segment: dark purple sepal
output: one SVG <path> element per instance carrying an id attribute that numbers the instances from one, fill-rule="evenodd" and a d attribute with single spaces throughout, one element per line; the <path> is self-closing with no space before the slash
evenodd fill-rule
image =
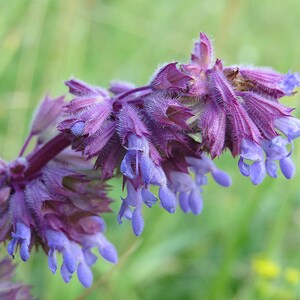
<path id="1" fill-rule="evenodd" d="M 149 134 L 148 130 L 142 119 L 141 115 L 135 107 L 129 104 L 124 104 L 118 115 L 118 120 L 117 131 L 120 137 L 122 144 L 126 143 L 128 138 L 130 135 L 134 135 L 138 137 L 142 137 L 150 135 Z"/>
<path id="2" fill-rule="evenodd" d="M 277 72 L 271 69 L 267 68 L 239 68 L 239 73 L 246 82 L 246 86 L 247 84 L 251 91 L 252 90 L 259 93 L 265 94 L 276 99 L 277 99 L 285 95 L 284 89 L 282 88 L 281 83 L 284 78 L 284 75 Z"/>
<path id="3" fill-rule="evenodd" d="M 132 84 L 128 82 L 118 81 L 112 81 L 110 84 L 109 91 L 114 94 L 117 95 L 127 92 L 135 88 L 136 87 Z"/>
<path id="4" fill-rule="evenodd" d="M 72 80 L 65 81 L 65 85 L 69 88 L 69 92 L 74 95 L 79 97 L 83 97 L 98 96 L 98 95 L 105 96 L 106 98 L 107 94 L 106 91 L 101 88 L 95 87 L 92 86 L 83 81 L 76 79 L 70 79 Z"/>
<path id="5" fill-rule="evenodd" d="M 100 153 L 100 152 L 106 145 L 111 139 L 115 132 L 116 126 L 116 122 L 110 121 L 106 121 L 96 132 L 85 139 L 85 145 L 84 154 L 88 156 L 90 158 Z"/>
<path id="6" fill-rule="evenodd" d="M 34 135 L 39 134 L 45 130 L 57 120 L 57 119 L 61 114 L 63 110 L 64 100 L 64 96 L 59 97 L 54 99 L 51 98 L 47 95 L 42 102 L 41 102 L 34 115 L 31 127 L 31 134 Z"/>
<path id="7" fill-rule="evenodd" d="M 207 35 L 202 32 L 200 34 L 199 41 L 198 41 L 194 44 L 194 48 L 191 56 L 191 60 L 198 65 L 202 69 L 207 70 L 210 65 L 212 60 L 213 54 L 213 48 L 210 40 L 207 36 Z"/>
<path id="8" fill-rule="evenodd" d="M 177 62 L 173 63 L 168 64 L 160 69 L 151 82 L 150 85 L 154 90 L 161 91 L 169 90 L 178 91 L 187 91 L 188 89 L 188 84 L 191 79 L 191 77 L 186 75 L 177 69 L 176 64 L 177 66 Z"/>
<path id="9" fill-rule="evenodd" d="M 202 137 L 202 144 L 206 150 L 210 153 L 211 157 L 214 158 L 221 155 L 224 150 L 225 133 L 226 125 L 226 113 L 223 107 L 216 104 L 214 100 L 208 100 L 206 104 L 203 105 L 203 112 L 199 120 L 199 127 Z"/>
<path id="10" fill-rule="evenodd" d="M 263 137 L 270 140 L 271 139 L 278 135 L 274 127 L 274 123 L 275 119 L 283 117 L 290 116 L 292 109 L 288 108 L 277 102 L 269 100 L 253 92 L 238 92 L 237 96 L 241 97 L 241 102 L 247 113 L 252 120 L 263 135 Z"/>
<path id="11" fill-rule="evenodd" d="M 245 110 L 239 102 L 237 97 L 233 89 L 230 84 L 225 77 L 220 71 L 213 71 L 209 71 L 209 96 L 221 107 L 226 111 L 227 120 L 226 129 L 228 135 L 226 138 L 226 142 L 231 151 L 234 156 L 238 155 L 240 151 L 240 147 L 243 139 L 246 138 L 250 139 L 258 144 L 261 137 L 259 130 L 250 118 Z"/>
<path id="12" fill-rule="evenodd" d="M 148 115 L 158 124 L 162 126 L 168 125 L 177 127 L 182 129 L 189 130 L 190 128 L 187 123 L 188 119 L 194 116 L 190 109 L 182 105 L 177 99 L 167 98 L 162 94 L 158 93 L 159 94 L 149 96 L 144 100 L 145 104 L 145 108 Z"/>

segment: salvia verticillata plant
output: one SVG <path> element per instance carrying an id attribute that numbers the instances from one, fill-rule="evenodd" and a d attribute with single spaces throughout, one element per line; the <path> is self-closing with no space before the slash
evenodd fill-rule
<path id="1" fill-rule="evenodd" d="M 214 60 L 212 43 L 205 34 L 201 32 L 199 41 L 195 43 L 190 62 L 185 64 L 173 62 L 165 65 L 156 72 L 149 84 L 140 87 L 124 82 L 112 82 L 108 90 L 74 79 L 65 82 L 73 99 L 67 104 L 63 96 L 53 100 L 47 96 L 37 110 L 32 122 L 30 132 L 17 158 L 13 162 L 0 161 L 0 242 L 7 242 L 7 251 L 13 258 L 17 250 L 23 261 L 27 261 L 34 246 L 41 249 L 46 253 L 50 270 L 55 273 L 57 269 L 56 254 L 61 253 L 63 260 L 60 270 L 63 280 L 68 282 L 75 271 L 83 287 L 91 286 L 93 277 L 90 267 L 98 260 L 92 249 L 97 248 L 104 259 L 112 263 L 117 263 L 117 252 L 105 236 L 105 224 L 102 218 L 103 214 L 110 211 L 107 180 L 115 176 L 123 175 L 123 186 L 128 195 L 122 200 L 118 214 L 119 224 L 125 219 L 131 220 L 133 233 L 140 236 L 144 227 L 142 212 L 144 204 L 150 207 L 160 201 L 161 207 L 170 213 L 175 213 L 178 202 L 182 212 L 201 213 L 203 186 L 207 184 L 209 173 L 220 186 L 227 187 L 231 186 L 231 178 L 216 166 L 213 160 L 228 149 L 234 157 L 238 156 L 238 167 L 242 175 L 250 177 L 253 184 L 260 184 L 267 175 L 277 178 L 278 166 L 287 179 L 293 178 L 295 168 L 291 158 L 293 140 L 300 135 L 300 121 L 291 115 L 292 109 L 279 103 L 281 97 L 294 95 L 294 87 L 300 86 L 300 74 L 281 74 L 269 68 L 234 66 L 224 67 L 220 59 Z M 27 151 L 27 147 L 34 137 L 36 142 L 32 151 Z M 153 192 L 152 185 L 156 187 L 157 195 Z"/>

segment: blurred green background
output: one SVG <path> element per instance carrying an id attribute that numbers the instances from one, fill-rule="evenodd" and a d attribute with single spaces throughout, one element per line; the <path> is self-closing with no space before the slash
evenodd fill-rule
<path id="1" fill-rule="evenodd" d="M 65 0 L 20 0 L 8 1 L 0 0 L 0 155 L 7 160 L 14 158 L 18 153 L 26 135 L 31 115 L 40 99 L 48 92 L 54 97 L 67 92 L 63 82 L 73 76 L 94 84 L 106 87 L 111 79 L 121 79 L 141 85 L 146 83 L 157 66 L 163 62 L 188 60 L 194 40 L 202 30 L 214 39 L 215 53 L 227 64 L 263 65 L 271 66 L 281 72 L 300 70 L 300 2 L 296 0 L 278 1 L 198 0 L 174 1 L 154 0 L 150 1 L 132 0 L 87 0 L 83 1 Z M 203 194 L 205 207 L 201 216 L 185 215 L 179 211 L 172 215 L 157 207 L 150 209 L 144 208 L 146 227 L 140 239 L 135 237 L 128 222 L 120 226 L 116 223 L 116 213 L 104 217 L 108 224 L 107 236 L 117 247 L 120 257 L 120 263 L 114 267 L 100 259 L 93 269 L 95 277 L 93 288 L 86 290 L 79 284 L 76 275 L 67 286 L 58 274 L 52 275 L 47 266 L 47 257 L 42 253 L 32 254 L 29 263 L 19 262 L 17 279 L 33 285 L 33 294 L 41 300 L 60 299 L 174 299 L 300 299 L 300 171 L 300 143 L 296 142 L 293 157 L 298 168 L 297 176 L 291 181 L 285 180 L 281 174 L 277 180 L 267 178 L 260 186 L 252 186 L 249 180 L 238 173 L 237 162 L 227 153 L 215 163 L 232 175 L 234 184 L 230 189 L 219 187 L 211 179 Z M 121 189 L 119 181 L 113 183 L 112 195 L 116 200 L 112 207 L 117 211 Z M 300 97 L 283 99 L 286 104 L 296 108 L 300 106 Z"/>

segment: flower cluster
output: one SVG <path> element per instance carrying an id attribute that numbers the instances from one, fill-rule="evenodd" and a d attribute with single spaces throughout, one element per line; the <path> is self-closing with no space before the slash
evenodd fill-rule
<path id="1" fill-rule="evenodd" d="M 48 136 L 46 132 L 53 120 L 59 116 L 62 108 L 62 98 L 52 100 L 47 97 L 42 103 L 34 120 L 30 136 L 37 136 L 37 144 L 34 150 L 25 157 L 20 157 L 9 163 L 1 160 L 0 216 L 0 242 L 12 238 L 7 246 L 8 253 L 13 257 L 18 248 L 22 261 L 27 261 L 30 256 L 30 252 L 33 246 L 41 247 L 48 256 L 48 264 L 51 271 L 55 273 L 57 268 L 56 253 L 61 253 L 63 257 L 63 262 L 61 266 L 61 274 L 65 282 L 69 281 L 72 275 L 76 270 L 79 281 L 86 287 L 91 286 L 93 276 L 90 268 L 98 258 L 90 251 L 94 248 L 98 248 L 100 254 L 103 258 L 112 263 L 117 263 L 117 254 L 115 248 L 104 236 L 105 224 L 99 214 L 111 211 L 108 204 L 112 201 L 106 195 L 107 185 L 99 179 L 99 175 L 87 170 L 92 169 L 91 164 L 82 157 L 66 148 L 70 143 L 63 135 L 58 135 L 47 142 L 42 140 Z"/>
<path id="2" fill-rule="evenodd" d="M 63 279 L 68 282 L 75 270 L 81 283 L 86 287 L 92 284 L 92 273 L 90 269 L 97 259 L 90 249 L 96 247 L 103 258 L 113 263 L 118 262 L 115 247 L 104 237 L 105 225 L 101 215 L 110 211 L 109 205 L 111 201 L 107 196 L 107 180 L 121 174 L 127 195 L 122 199 L 118 215 L 119 224 L 125 218 L 131 220 L 134 235 L 140 235 L 145 227 L 142 212 L 144 204 L 151 208 L 157 201 L 168 213 L 174 213 L 178 204 L 183 212 L 201 213 L 203 205 L 202 197 L 203 187 L 207 184 L 209 172 L 217 184 L 229 188 L 232 179 L 212 161 L 228 148 L 234 157 L 239 155 L 238 166 L 242 175 L 249 176 L 253 184 L 260 184 L 266 175 L 277 177 L 277 160 L 284 176 L 289 179 L 293 177 L 295 168 L 291 158 L 293 140 L 300 135 L 300 121 L 291 115 L 292 109 L 279 103 L 280 97 L 294 95 L 293 89 L 300 85 L 300 76 L 296 74 L 280 74 L 271 69 L 236 66 L 224 67 L 220 59 L 213 60 L 213 47 L 207 36 L 201 32 L 199 41 L 195 43 L 190 62 L 185 64 L 171 63 L 165 65 L 156 72 L 149 84 L 139 87 L 123 82 L 112 82 L 108 90 L 92 86 L 80 80 L 72 79 L 66 82 L 73 99 L 66 104 L 63 97 L 52 100 L 47 96 L 36 112 L 29 135 L 17 159 L 12 162 L 0 161 L 0 242 L 11 239 L 6 248 L 12 257 L 18 247 L 22 260 L 27 261 L 33 245 L 41 246 L 48 256 L 49 269 L 54 273 L 57 269 L 56 252 L 62 253 L 63 259 L 61 271 Z M 24 156 L 27 146 L 34 136 L 38 142 L 32 152 Z M 54 137 L 48 138 L 56 127 L 60 132 Z"/>

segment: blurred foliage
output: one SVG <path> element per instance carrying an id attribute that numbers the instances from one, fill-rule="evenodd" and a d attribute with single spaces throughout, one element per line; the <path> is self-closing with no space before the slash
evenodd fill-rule
<path id="1" fill-rule="evenodd" d="M 300 49 L 299 28 L 300 2 L 296 0 L 277 1 L 257 0 L 219 0 L 205 1 L 199 0 L 153 1 L 131 0 L 87 0 L 83 1 L 65 0 L 22 0 L 8 1 L 0 0 L 1 7 L 0 14 L 0 155 L 8 160 L 16 156 L 25 138 L 31 114 L 39 100 L 48 92 L 54 96 L 68 92 L 63 82 L 73 76 L 94 84 L 106 87 L 111 79 L 121 79 L 139 84 L 146 83 L 157 66 L 163 62 L 188 60 L 193 40 L 202 30 L 215 39 L 215 54 L 224 60 L 226 64 L 269 65 L 282 72 L 300 70 Z M 119 250 L 120 263 L 114 267 L 100 259 L 94 268 L 95 280 L 92 289 L 84 290 L 75 277 L 67 286 L 58 274 L 52 275 L 47 266 L 47 258 L 43 253 L 33 254 L 28 263 L 19 262 L 18 279 L 33 285 L 34 294 L 42 300 L 97 299 L 218 299 L 300 299 L 299 277 L 300 257 L 300 199 L 299 174 L 290 182 L 281 177 L 276 180 L 268 179 L 260 186 L 252 186 L 249 180 L 238 174 L 237 161 L 226 154 L 216 163 L 232 175 L 234 184 L 230 189 L 223 189 L 211 181 L 204 191 L 205 208 L 201 216 L 185 215 L 178 210 L 173 216 L 156 207 L 144 210 L 146 229 L 140 239 L 133 236 L 129 223 L 118 226 L 115 212 L 105 217 L 108 224 L 107 235 Z M 285 268 L 275 279 L 262 278 L 253 267 L 253 256 L 262 255 L 268 260 Z M 111 193 L 116 200 L 113 206 L 117 212 L 121 190 L 120 181 L 114 180 Z M 296 96 L 285 100 L 286 105 L 299 108 L 300 97 Z M 293 155 L 299 171 L 300 167 L 300 145 L 296 143 Z"/>

